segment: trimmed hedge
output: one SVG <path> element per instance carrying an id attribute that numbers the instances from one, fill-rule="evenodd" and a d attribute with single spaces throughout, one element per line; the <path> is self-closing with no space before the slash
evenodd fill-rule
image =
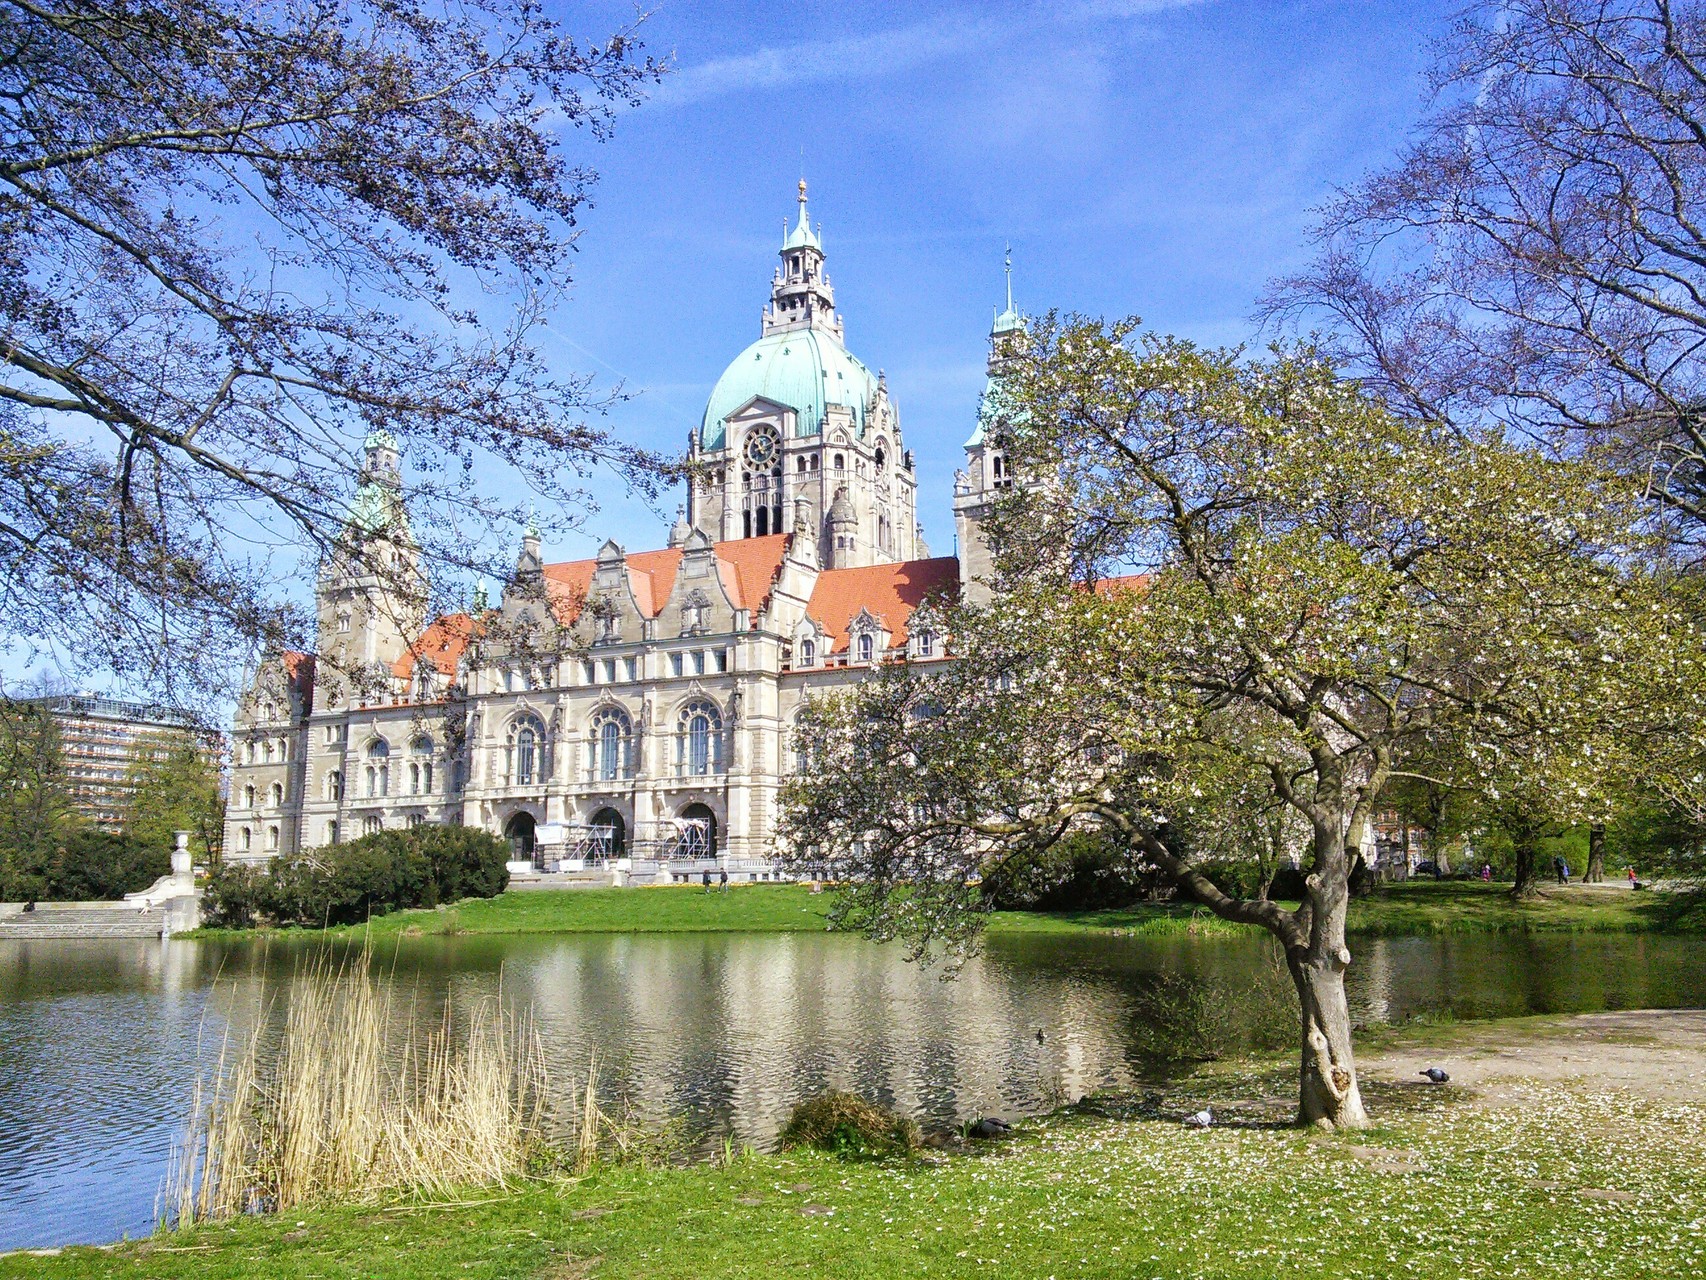
<path id="1" fill-rule="evenodd" d="M 226 865 L 213 874 L 204 902 L 204 916 L 210 926 L 242 928 L 264 923 L 313 927 L 355 923 L 396 910 L 434 906 L 467 898 L 492 898 L 507 888 L 509 845 L 484 832 L 468 827 L 421 826 L 367 835 L 348 843 L 279 858 L 266 866 Z"/>

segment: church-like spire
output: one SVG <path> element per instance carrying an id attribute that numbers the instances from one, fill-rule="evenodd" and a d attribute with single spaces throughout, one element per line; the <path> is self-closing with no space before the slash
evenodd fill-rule
<path id="1" fill-rule="evenodd" d="M 804 328 L 833 334 L 838 340 L 843 336 L 841 318 L 834 312 L 834 294 L 824 270 L 821 225 L 814 230 L 809 216 L 806 180 L 801 178 L 798 187 L 798 222 L 785 236 L 780 252 L 781 264 L 773 278 L 771 301 L 763 316 L 763 335 Z"/>
<path id="2" fill-rule="evenodd" d="M 1004 271 L 1006 279 L 1006 308 L 995 315 L 991 333 L 993 337 L 1021 330 L 1024 326 L 1024 318 L 1014 305 L 1012 289 L 1012 257 L 1010 243 L 1006 248 L 1004 259 Z"/>

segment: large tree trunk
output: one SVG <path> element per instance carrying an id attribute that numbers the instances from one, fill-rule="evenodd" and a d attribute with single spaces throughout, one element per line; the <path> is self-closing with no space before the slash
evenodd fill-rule
<path id="1" fill-rule="evenodd" d="M 1590 826 L 1588 848 L 1588 858 L 1583 883 L 1595 884 L 1604 882 L 1605 830 L 1603 823 Z"/>
<path id="2" fill-rule="evenodd" d="M 1508 830 L 1512 839 L 1515 858 L 1515 876 L 1511 894 L 1513 898 L 1525 898 L 1537 896 L 1539 892 L 1538 884 L 1539 868 L 1538 832 L 1532 829 L 1514 827 Z"/>
<path id="3" fill-rule="evenodd" d="M 1346 943 L 1346 922 L 1350 899 L 1348 865 L 1364 834 L 1365 820 L 1353 820 L 1345 833 L 1337 813 L 1318 816 L 1315 823 L 1316 869 L 1306 879 L 1310 911 L 1308 940 L 1287 947 L 1287 961 L 1299 996 L 1301 1045 L 1298 1123 L 1326 1128 L 1359 1130 L 1369 1125 L 1358 1086 L 1343 976 L 1352 959 Z"/>

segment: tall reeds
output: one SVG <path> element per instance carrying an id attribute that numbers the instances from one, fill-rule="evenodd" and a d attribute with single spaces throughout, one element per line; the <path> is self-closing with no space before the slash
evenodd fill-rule
<path id="1" fill-rule="evenodd" d="M 529 1018 L 505 1014 L 495 1000 L 476 1006 L 464 1027 L 454 1026 L 448 1007 L 440 1024 L 419 1033 L 410 1018 L 397 1028 L 386 987 L 373 977 L 365 953 L 338 966 L 323 960 L 300 974 L 290 988 L 282 1042 L 270 1053 L 259 1026 L 233 1061 L 223 1050 L 210 1081 L 197 1081 L 189 1124 L 163 1191 L 169 1220 L 179 1226 L 251 1212 L 281 1211 L 312 1200 L 373 1198 L 407 1191 L 441 1195 L 459 1187 L 500 1182 L 524 1173 L 543 1148 L 549 1083 L 542 1044 Z"/>

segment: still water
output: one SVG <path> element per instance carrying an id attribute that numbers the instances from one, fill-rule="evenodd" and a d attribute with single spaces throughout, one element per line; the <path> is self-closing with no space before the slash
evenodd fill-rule
<path id="1" fill-rule="evenodd" d="M 831 1087 L 846 1088 L 943 1124 L 976 1112 L 1022 1116 L 1099 1089 L 1126 1088 L 1212 1054 L 1292 1042 L 1291 993 L 1272 949 L 1261 939 L 997 938 L 952 981 L 907 961 L 898 949 L 824 935 L 581 936 L 405 940 L 372 960 L 403 1006 L 425 1016 L 462 1016 L 486 1000 L 531 1010 L 564 1093 L 597 1050 L 606 1094 L 653 1122 L 679 1117 L 702 1142 L 730 1137 L 766 1146 L 797 1101 Z M 155 1197 L 197 1073 L 215 1057 L 226 1034 L 239 1038 L 278 1009 L 311 952 L 299 943 L 0 941 L 0 1249 L 110 1240 L 151 1229 Z M 1646 936 L 1478 937 L 1364 940 L 1349 978 L 1354 1017 L 1373 1023 L 1447 1011 L 1458 1017 L 1706 1004 L 1706 939 Z"/>

